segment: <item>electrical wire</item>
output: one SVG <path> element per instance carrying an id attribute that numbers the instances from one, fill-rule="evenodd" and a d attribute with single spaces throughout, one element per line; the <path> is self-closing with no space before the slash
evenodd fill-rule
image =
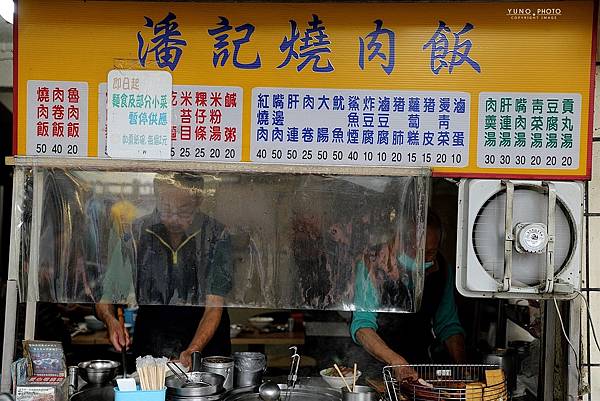
<path id="1" fill-rule="evenodd" d="M 578 373 L 579 377 L 581 377 L 581 374 L 579 364 L 579 356 L 575 348 L 569 338 L 569 337 L 566 332 L 561 314 L 555 297 L 553 299 L 556 311 L 557 312 L 561 327 L 563 335 L 564 335 L 565 339 L 568 343 L 575 356 L 576 366 Z"/>
<path id="2" fill-rule="evenodd" d="M 588 321 L 592 330 L 593 337 L 597 348 L 600 350 L 600 345 L 596 335 L 595 327 L 593 321 L 590 308 L 588 303 L 584 295 L 581 291 L 576 290 L 575 292 L 582 298 L 586 306 L 587 311 L 587 315 Z"/>

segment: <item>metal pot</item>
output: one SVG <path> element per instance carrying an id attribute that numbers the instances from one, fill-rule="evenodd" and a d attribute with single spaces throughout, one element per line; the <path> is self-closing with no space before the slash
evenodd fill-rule
<path id="1" fill-rule="evenodd" d="M 222 375 L 209 372 L 193 372 L 186 374 L 190 380 L 195 383 L 203 383 L 207 385 L 199 386 L 184 386 L 185 383 L 176 376 L 171 376 L 166 378 L 166 384 L 167 388 L 166 392 L 167 396 L 176 397 L 179 399 L 180 397 L 189 398 L 205 397 L 223 393 L 224 389 L 223 386 L 225 379 Z"/>
<path id="2" fill-rule="evenodd" d="M 189 397 L 173 395 L 167 395 L 166 397 L 166 401 L 220 401 L 224 393 L 221 393 L 213 395 L 198 397 Z"/>
<path id="3" fill-rule="evenodd" d="M 104 387 L 98 387 L 80 391 L 72 395 L 69 399 L 69 401 L 114 401 L 115 395 L 114 388 L 111 386 Z"/>
<path id="4" fill-rule="evenodd" d="M 210 356 L 202 359 L 202 370 L 206 372 L 211 372 L 222 376 L 226 379 L 222 387 L 226 390 L 231 390 L 233 387 L 234 365 L 234 361 L 232 357 L 218 356 Z"/>
<path id="5" fill-rule="evenodd" d="M 257 352 L 237 352 L 233 354 L 234 362 L 234 382 L 236 388 L 261 385 L 262 381 L 263 375 L 266 370 L 266 357 L 264 354 Z"/>
<path id="6" fill-rule="evenodd" d="M 496 365 L 500 366 L 503 370 L 507 381 L 507 387 L 510 392 L 514 391 L 516 387 L 517 373 L 517 356 L 513 349 L 497 349 L 492 353 L 484 356 L 483 362 L 487 364 Z"/>
<path id="7" fill-rule="evenodd" d="M 235 388 L 254 386 L 261 385 L 264 372 L 265 371 L 261 370 L 253 372 L 245 371 L 236 371 L 234 379 L 235 379 Z"/>
<path id="8" fill-rule="evenodd" d="M 306 386 L 302 385 L 297 385 L 291 393 L 289 397 L 289 401 L 342 401 L 341 392 L 331 388 Z M 246 388 L 235 389 L 226 393 L 222 399 L 222 401 L 262 401 L 259 396 L 258 391 L 258 387 L 248 387 Z M 286 385 L 280 385 L 281 390 L 280 400 L 285 400 L 288 394 Z"/>
<path id="9" fill-rule="evenodd" d="M 368 386 L 355 386 L 354 391 L 350 393 L 346 387 L 342 387 L 342 401 L 376 401 L 380 398 L 378 394 L 375 390 Z"/>

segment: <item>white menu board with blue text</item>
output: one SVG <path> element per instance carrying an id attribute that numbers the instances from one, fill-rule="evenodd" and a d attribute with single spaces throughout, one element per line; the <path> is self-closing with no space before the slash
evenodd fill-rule
<path id="1" fill-rule="evenodd" d="M 253 88 L 252 100 L 251 160 L 256 162 L 275 163 L 308 164 L 417 166 L 467 166 L 469 157 L 470 95 L 465 92 L 373 90 L 269 88 Z"/>

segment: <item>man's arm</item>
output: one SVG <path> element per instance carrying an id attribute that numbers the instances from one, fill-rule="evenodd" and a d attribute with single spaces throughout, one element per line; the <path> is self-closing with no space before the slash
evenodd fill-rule
<path id="1" fill-rule="evenodd" d="M 356 343 L 360 345 L 371 355 L 378 360 L 388 365 L 406 365 L 407 361 L 401 356 L 392 350 L 377 333 L 377 314 L 372 311 L 377 309 L 379 305 L 379 295 L 370 279 L 365 265 L 363 261 L 358 261 L 356 268 L 356 279 L 354 301 L 357 310 L 353 313 L 352 320 L 350 327 L 351 336 Z M 396 378 L 400 380 L 407 378 L 417 379 L 416 371 L 409 368 L 400 368 L 395 371 Z"/>
<path id="2" fill-rule="evenodd" d="M 401 356 L 392 350 L 377 333 L 373 328 L 361 328 L 356 333 L 356 338 L 358 342 L 367 352 L 378 360 L 388 365 L 407 364 L 407 361 Z"/>
<path id="3" fill-rule="evenodd" d="M 107 327 L 107 331 L 109 339 L 114 348 L 120 353 L 124 346 L 127 348 L 130 346 L 131 342 L 128 331 L 124 329 L 114 315 L 114 304 L 100 303 L 102 304 L 96 304 L 96 312 L 99 318 L 104 322 Z"/>
<path id="4" fill-rule="evenodd" d="M 193 338 L 187 349 L 180 354 L 180 361 L 183 365 L 188 367 L 191 366 L 191 353 L 197 351 L 201 352 L 212 338 L 214 335 L 220 323 L 223 310 L 224 298 L 216 295 L 208 295 L 206 299 L 207 305 L 201 320 L 198 325 L 197 329 Z"/>
<path id="5" fill-rule="evenodd" d="M 408 363 L 403 357 L 392 350 L 372 328 L 361 328 L 356 333 L 356 338 L 357 340 L 369 354 L 387 365 L 407 365 Z M 407 379 L 411 380 L 415 380 L 419 377 L 414 370 L 408 367 L 396 368 L 395 371 L 396 378 L 399 380 Z"/>
<path id="6" fill-rule="evenodd" d="M 466 363 L 465 342 L 463 334 L 456 334 L 451 336 L 444 341 L 446 347 L 451 357 L 455 363 Z"/>
<path id="7" fill-rule="evenodd" d="M 454 269 L 450 265 L 448 268 L 448 278 L 442 299 L 433 319 L 433 329 L 437 338 L 444 343 L 451 357 L 455 363 L 462 363 L 466 359 L 464 335 L 464 331 L 459 321 L 457 308 L 454 298 Z"/>

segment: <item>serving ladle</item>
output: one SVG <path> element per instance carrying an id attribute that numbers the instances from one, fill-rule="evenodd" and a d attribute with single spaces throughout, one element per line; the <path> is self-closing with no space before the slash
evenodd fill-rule
<path id="1" fill-rule="evenodd" d="M 279 387 L 275 382 L 267 381 L 259 386 L 259 397 L 264 401 L 279 401 L 281 391 Z"/>

